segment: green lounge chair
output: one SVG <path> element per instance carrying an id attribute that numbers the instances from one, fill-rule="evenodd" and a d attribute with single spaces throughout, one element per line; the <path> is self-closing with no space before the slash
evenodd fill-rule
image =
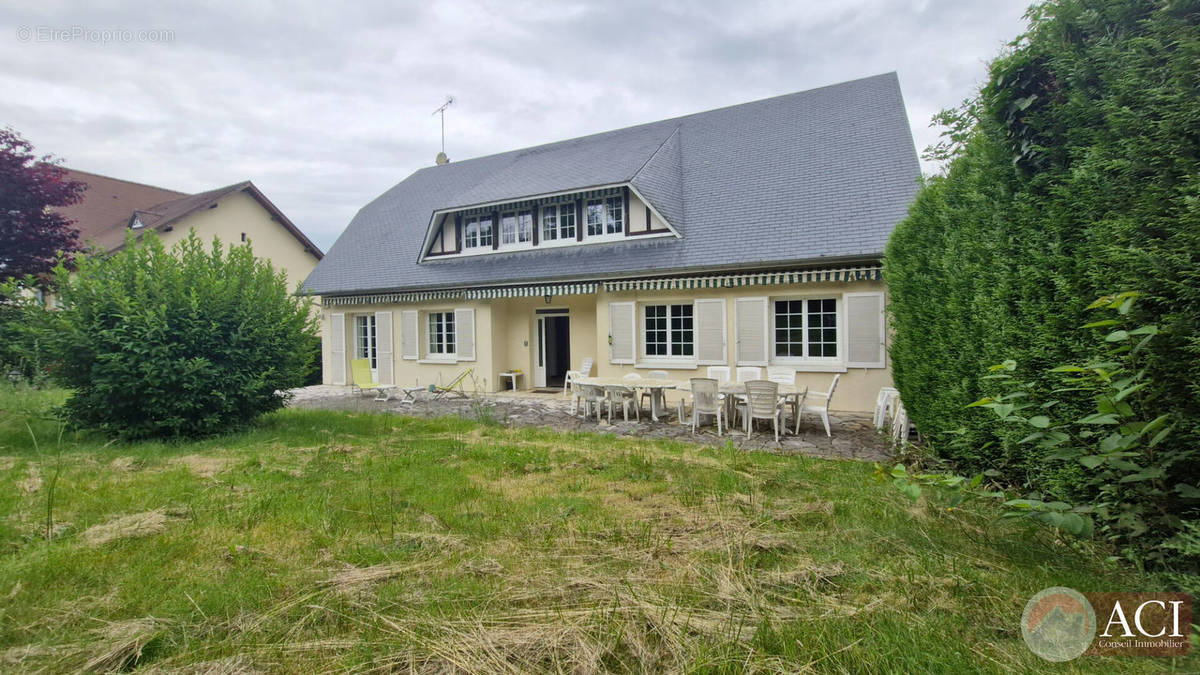
<path id="1" fill-rule="evenodd" d="M 364 358 L 352 360 L 353 385 L 360 393 L 364 391 L 377 390 L 376 401 L 389 401 L 392 391 L 396 389 L 396 385 L 387 385 L 376 382 L 372 378 L 369 359 Z"/>

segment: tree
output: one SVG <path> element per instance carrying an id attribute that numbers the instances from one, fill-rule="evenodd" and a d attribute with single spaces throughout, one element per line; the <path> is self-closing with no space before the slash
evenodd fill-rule
<path id="1" fill-rule="evenodd" d="M 51 312 L 52 329 L 47 331 L 52 353 L 59 363 L 55 376 L 75 390 L 63 409 L 73 423 L 125 438 L 191 437 L 223 432 L 285 405 L 284 391 L 302 385 L 312 363 L 316 326 L 308 301 L 289 292 L 284 274 L 254 255 L 249 245 L 231 245 L 226 249 L 215 239 L 208 248 L 193 234 L 169 251 L 150 233 L 139 242 L 130 234 L 123 249 L 110 257 L 78 254 L 73 273 L 62 266 L 55 268 L 61 311 Z"/>
<path id="2" fill-rule="evenodd" d="M 74 204 L 81 200 L 86 184 L 68 179 L 65 171 L 52 156 L 35 157 L 32 145 L 11 128 L 0 129 L 0 280 L 28 275 L 41 275 L 52 270 L 59 252 L 68 253 L 78 250 L 78 232 L 72 226 L 72 221 L 48 208 Z"/>
<path id="3" fill-rule="evenodd" d="M 1158 335 L 1138 354 L 1139 392 L 1152 418 L 1165 414 L 1173 430 L 1154 450 L 1154 456 L 1118 458 L 1124 470 L 1144 469 L 1150 462 L 1171 467 L 1162 487 L 1140 492 L 1153 522 L 1131 519 L 1113 524 L 1110 536 L 1148 538 L 1143 550 L 1157 546 L 1187 519 L 1200 516 L 1200 467 L 1193 459 L 1200 442 L 1200 189 L 1200 83 L 1195 63 L 1200 50 L 1200 4 L 1195 0 L 1054 0 L 1031 7 L 1029 29 L 989 66 L 989 78 L 976 98 L 938 118 L 950 128 L 941 151 L 951 158 L 943 175 L 929 179 L 888 244 L 885 263 L 895 335 L 891 353 L 896 382 L 912 418 L 941 455 L 970 470 L 997 470 L 1010 484 L 1064 501 L 1102 505 L 1128 499 L 1124 494 L 1096 492 L 1079 475 L 1088 466 L 1062 461 L 1033 442 L 1028 429 L 966 408 L 971 402 L 1003 392 L 988 367 L 1011 358 L 1029 379 L 1030 393 L 1064 419 L 1079 419 L 1096 410 L 1093 392 L 1064 387 L 1054 368 L 1101 358 L 1106 337 L 1119 343 L 1123 332 L 1093 318 L 1086 306 L 1098 297 L 1140 292 L 1127 320 L 1134 326 L 1154 326 Z M 1101 446 L 1125 428 L 1103 416 L 1095 418 L 1092 439 Z M 1129 482 L 1150 480 L 1141 472 Z"/>

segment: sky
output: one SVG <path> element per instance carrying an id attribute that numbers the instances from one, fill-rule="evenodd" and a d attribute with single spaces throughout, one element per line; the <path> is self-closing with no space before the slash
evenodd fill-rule
<path id="1" fill-rule="evenodd" d="M 986 64 L 1024 29 L 1027 0 L 812 0 L 528 2 L 524 0 L 309 2 L 78 2 L 0 0 L 0 126 L 12 126 L 41 152 L 61 157 L 68 167 L 192 193 L 250 179 L 321 248 L 327 251 L 358 209 L 420 167 L 432 165 L 440 146 L 439 117 L 431 113 L 451 95 L 455 99 L 445 114 L 446 151 L 452 162 L 818 87 L 896 70 L 918 152 L 939 140 L 930 117 L 972 95 L 986 78 Z M 939 168 L 923 160 L 927 174 Z"/>

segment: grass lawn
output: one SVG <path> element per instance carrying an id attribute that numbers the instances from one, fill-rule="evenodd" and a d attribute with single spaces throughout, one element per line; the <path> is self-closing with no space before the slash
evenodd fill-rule
<path id="1" fill-rule="evenodd" d="M 1084 590 L 1156 590 L 1162 582 L 1105 560 L 1103 551 L 997 519 L 984 505 L 950 511 L 933 501 L 911 502 L 890 486 L 874 483 L 870 465 L 593 435 L 507 428 L 459 419 L 420 420 L 392 416 L 292 410 L 270 415 L 250 430 L 190 444 L 110 443 L 88 434 L 63 434 L 46 412 L 64 393 L 0 390 L 0 671 L 52 672 L 133 668 L 138 672 L 192 668 L 190 672 L 597 671 L 795 672 L 1126 671 L 1196 670 L 1197 661 L 1083 659 L 1051 665 L 1027 651 L 1017 624 L 1027 598 L 1048 585 Z"/>

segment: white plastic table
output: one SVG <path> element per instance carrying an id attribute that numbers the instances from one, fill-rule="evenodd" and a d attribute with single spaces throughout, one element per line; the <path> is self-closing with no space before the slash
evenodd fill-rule
<path id="1" fill-rule="evenodd" d="M 506 377 L 510 379 L 511 385 L 511 389 L 516 392 L 517 388 L 517 382 L 520 377 L 523 373 L 518 371 L 508 371 L 499 373 L 500 377 Z"/>
<path id="2" fill-rule="evenodd" d="M 651 392 L 651 420 L 658 422 L 659 406 L 659 401 L 662 397 L 662 391 L 669 389 L 675 389 L 681 386 L 681 382 L 670 380 L 652 379 L 646 378 L 634 380 L 626 380 L 620 377 L 585 377 L 574 381 L 579 384 L 605 387 L 614 386 L 623 386 L 638 390 L 646 390 Z"/>

